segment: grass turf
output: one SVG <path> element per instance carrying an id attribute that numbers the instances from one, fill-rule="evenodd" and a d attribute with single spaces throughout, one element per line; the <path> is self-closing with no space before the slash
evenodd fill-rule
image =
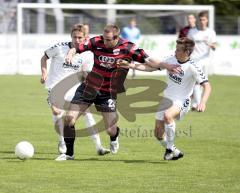
<path id="1" fill-rule="evenodd" d="M 51 113 L 45 100 L 47 93 L 40 84 L 38 76 L 0 76 L 0 86 L 1 90 L 0 99 L 0 177 L 0 193 L 23 193 L 27 192 L 36 193 L 63 193 L 68 192 L 75 193 L 116 193 L 120 192 L 129 193 L 161 192 L 172 193 L 176 192 L 211 193 L 235 193 L 240 192 L 239 180 L 240 176 L 240 138 L 240 101 L 239 77 L 213 76 L 209 77 L 213 88 L 212 95 L 207 105 L 207 112 L 199 114 L 191 112 L 181 121 L 177 123 L 177 130 L 176 145 L 185 152 L 184 158 L 177 161 L 163 161 L 163 155 L 164 151 L 154 138 L 151 131 L 154 127 L 154 114 L 147 114 L 137 115 L 136 122 L 129 122 L 120 116 L 119 124 L 122 129 L 120 140 L 120 149 L 118 155 L 97 156 L 90 137 L 78 138 L 75 145 L 75 161 L 59 162 L 53 161 L 57 155 L 57 138 L 52 123 Z M 16 158 L 13 151 L 16 143 L 25 139 L 34 145 L 36 153 L 31 160 L 23 161 Z M 108 147 L 108 136 L 103 132 L 101 136 L 103 145 Z"/>

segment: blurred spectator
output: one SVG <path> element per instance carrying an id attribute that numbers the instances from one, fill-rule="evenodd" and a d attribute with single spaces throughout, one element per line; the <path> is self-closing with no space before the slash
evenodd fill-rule
<path id="1" fill-rule="evenodd" d="M 86 33 L 85 38 L 86 36 L 86 40 L 87 42 L 90 38 L 89 34 L 90 28 L 88 23 L 84 23 L 83 25 L 85 30 L 85 35 Z"/>
<path id="2" fill-rule="evenodd" d="M 188 25 L 184 27 L 181 29 L 180 30 L 178 38 L 179 36 L 179 38 L 183 37 L 187 37 L 188 33 L 191 28 L 196 28 L 196 19 L 195 15 L 191 14 L 187 16 Z"/>
<path id="3" fill-rule="evenodd" d="M 132 18 L 129 23 L 129 25 L 123 28 L 121 33 L 121 37 L 124 39 L 126 39 L 131 42 L 137 45 L 138 46 L 139 46 L 141 33 L 139 28 L 137 27 L 137 23 L 135 19 L 133 18 Z M 133 70 L 132 77 L 133 79 L 135 76 L 135 70 Z"/>
<path id="4" fill-rule="evenodd" d="M 198 29 L 195 28 L 191 28 L 188 32 L 187 37 L 195 41 L 195 46 L 194 50 L 192 54 L 192 57 L 194 60 L 199 66 L 199 67 L 203 69 L 205 75 L 208 76 L 208 70 L 211 60 L 211 50 L 215 50 L 216 48 L 216 32 L 208 27 L 208 12 L 204 11 L 203 11 L 199 13 L 198 18 L 199 24 Z M 193 91 L 193 97 L 192 108 L 194 111 L 199 103 L 200 103 L 202 92 L 201 88 L 199 84 L 196 84 Z"/>

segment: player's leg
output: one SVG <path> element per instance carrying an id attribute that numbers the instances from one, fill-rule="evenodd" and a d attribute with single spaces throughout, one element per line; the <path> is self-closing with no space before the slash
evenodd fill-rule
<path id="1" fill-rule="evenodd" d="M 64 113 L 64 111 L 59 109 L 53 105 L 51 105 L 52 114 L 53 118 L 53 121 L 55 129 L 59 136 L 58 150 L 60 154 L 65 153 L 66 153 L 66 147 L 63 135 L 63 128 L 64 128 L 63 124 L 63 120 L 62 120 Z"/>
<path id="2" fill-rule="evenodd" d="M 155 122 L 155 136 L 156 138 L 159 142 L 162 147 L 164 147 L 165 150 L 166 148 L 166 137 L 164 127 L 164 122 L 165 121 L 156 119 Z"/>
<path id="3" fill-rule="evenodd" d="M 106 130 L 108 134 L 110 137 L 110 149 L 111 153 L 116 154 L 118 152 L 119 146 L 118 136 L 120 131 L 119 127 L 117 127 L 117 123 L 118 117 L 117 112 L 102 112 L 103 117 L 105 125 Z"/>
<path id="4" fill-rule="evenodd" d="M 175 133 L 176 126 L 175 125 L 175 121 L 174 119 L 178 118 L 180 115 L 181 109 L 179 106 L 175 105 L 174 105 L 168 109 L 164 112 L 164 124 L 166 139 L 166 151 L 164 155 L 164 159 L 167 160 L 175 160 L 180 158 L 183 157 L 183 153 L 175 147 L 174 143 Z"/>
<path id="5" fill-rule="evenodd" d="M 67 150 L 66 154 L 70 156 L 73 156 L 74 152 L 74 148 L 75 134 L 75 123 L 78 118 L 84 113 L 89 106 L 89 104 L 71 104 L 70 106 L 70 110 L 66 112 L 66 115 L 64 121 L 64 138 L 67 148 Z"/>
<path id="6" fill-rule="evenodd" d="M 102 113 L 103 119 L 105 126 L 106 131 L 110 137 L 110 149 L 111 153 L 116 154 L 119 148 L 118 136 L 120 131 L 119 127 L 117 127 L 118 116 L 116 110 L 116 96 L 113 92 L 113 94 L 103 93 L 99 93 L 96 98 L 95 103 L 96 110 Z"/>
<path id="7" fill-rule="evenodd" d="M 103 148 L 101 142 L 100 136 L 98 130 L 99 129 L 95 129 L 94 126 L 96 123 L 93 116 L 88 109 L 84 114 L 85 122 L 87 129 L 95 145 L 96 149 L 98 155 L 104 155 L 110 153 L 110 150 L 108 149 Z"/>
<path id="8" fill-rule="evenodd" d="M 157 140 L 158 140 L 162 147 L 163 146 L 166 150 L 166 138 L 164 124 L 164 113 L 166 109 L 170 108 L 173 104 L 174 103 L 170 100 L 166 98 L 163 98 L 160 105 L 159 105 L 157 113 L 156 111 L 155 120 L 156 118 L 155 125 L 155 136 Z"/>
<path id="9" fill-rule="evenodd" d="M 58 134 L 59 138 L 58 149 L 59 153 L 65 153 L 66 151 L 66 147 L 65 142 L 63 136 L 63 122 L 62 118 L 64 113 L 64 110 L 59 109 L 55 106 L 52 104 L 50 96 L 51 92 L 50 88 L 48 91 L 48 95 L 47 100 L 49 106 L 50 106 L 52 113 L 52 117 L 55 129 Z"/>
<path id="10" fill-rule="evenodd" d="M 67 149 L 66 154 L 62 154 L 54 160 L 58 161 L 73 160 L 74 158 L 74 144 L 76 135 L 75 132 L 75 123 L 78 118 L 82 115 L 89 106 L 89 104 L 72 104 L 71 102 L 69 109 L 66 113 L 66 115 L 64 119 L 64 140 L 66 144 Z"/>

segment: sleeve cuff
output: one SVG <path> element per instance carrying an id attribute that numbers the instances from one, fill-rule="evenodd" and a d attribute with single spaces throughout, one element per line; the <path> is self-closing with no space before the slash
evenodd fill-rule
<path id="1" fill-rule="evenodd" d="M 210 81 L 206 80 L 202 82 L 199 84 L 201 85 L 205 83 Z"/>
<path id="2" fill-rule="evenodd" d="M 49 59 L 49 57 L 46 52 L 44 53 L 47 58 Z"/>

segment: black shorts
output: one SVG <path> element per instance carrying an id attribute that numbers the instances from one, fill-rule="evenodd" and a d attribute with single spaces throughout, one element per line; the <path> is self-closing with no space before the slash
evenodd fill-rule
<path id="1" fill-rule="evenodd" d="M 86 104 L 90 106 L 90 105 L 94 103 L 97 110 L 97 111 L 104 112 L 116 112 L 116 96 L 111 95 L 111 93 L 99 91 L 97 91 L 88 87 L 83 83 L 77 88 L 77 89 L 71 103 L 76 104 Z"/>

